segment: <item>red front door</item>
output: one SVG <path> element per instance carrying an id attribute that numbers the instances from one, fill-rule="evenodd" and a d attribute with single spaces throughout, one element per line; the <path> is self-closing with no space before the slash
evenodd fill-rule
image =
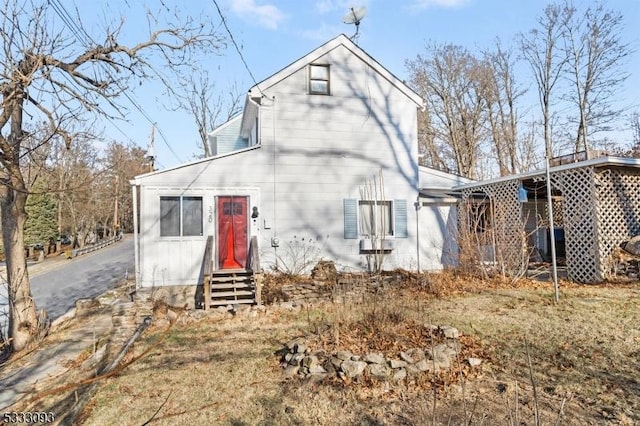
<path id="1" fill-rule="evenodd" d="M 230 269 L 245 268 L 247 257 L 247 247 L 248 243 L 247 234 L 247 206 L 248 197 L 238 197 L 226 196 L 224 197 L 218 197 L 217 205 L 218 225 L 218 265 L 220 269 Z"/>

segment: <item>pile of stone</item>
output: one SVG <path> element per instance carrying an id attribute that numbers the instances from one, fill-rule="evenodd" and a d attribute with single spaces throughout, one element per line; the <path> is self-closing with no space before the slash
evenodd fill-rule
<path id="1" fill-rule="evenodd" d="M 387 357 L 380 353 L 354 354 L 348 351 L 341 351 L 328 355 L 322 352 L 312 353 L 306 343 L 304 338 L 295 339 L 285 344 L 278 353 L 281 357 L 281 363 L 286 378 L 304 378 L 314 381 L 320 381 L 329 376 L 336 376 L 342 379 L 353 379 L 357 380 L 364 375 L 386 380 L 400 381 L 409 376 L 413 376 L 424 373 L 436 373 L 454 368 L 462 347 L 458 340 L 459 334 L 458 330 L 449 326 L 431 326 L 435 333 L 441 333 L 445 338 L 443 342 L 427 348 L 412 348 L 399 353 L 397 357 Z M 478 358 L 468 358 L 464 361 L 472 367 L 478 367 L 483 361 Z"/>

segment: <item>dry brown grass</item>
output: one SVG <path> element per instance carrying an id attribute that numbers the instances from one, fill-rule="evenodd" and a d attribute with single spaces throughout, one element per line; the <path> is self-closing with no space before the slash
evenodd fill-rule
<path id="1" fill-rule="evenodd" d="M 359 303 L 323 305 L 303 308 L 292 312 L 271 307 L 259 316 L 240 315 L 233 317 L 209 316 L 199 321 L 182 324 L 178 321 L 161 342 L 162 329 L 152 329 L 134 350 L 138 354 L 155 344 L 151 353 L 126 369 L 120 376 L 108 379 L 86 409 L 83 424 L 93 425 L 114 424 L 139 425 L 154 417 L 150 424 L 236 425 L 265 424 L 281 425 L 294 424 L 469 424 L 533 424 L 534 399 L 527 364 L 525 337 L 529 344 L 542 424 L 555 424 L 562 405 L 564 413 L 560 424 L 632 424 L 640 421 L 640 353 L 638 349 L 640 314 L 637 308 L 640 291 L 633 286 L 564 287 L 560 304 L 554 304 L 550 284 L 521 285 L 517 288 L 504 288 L 500 283 L 456 282 L 459 277 L 444 275 L 416 280 L 393 294 Z M 316 336 L 315 343 L 330 351 L 340 346 L 363 350 L 374 347 L 390 353 L 425 340 L 422 324 L 452 325 L 460 329 L 485 362 L 473 377 L 455 368 L 459 378 L 447 387 L 430 390 L 418 379 L 397 384 L 371 383 L 367 386 L 348 386 L 343 383 L 312 384 L 299 381 L 285 381 L 275 353 L 286 341 L 299 336 Z"/>

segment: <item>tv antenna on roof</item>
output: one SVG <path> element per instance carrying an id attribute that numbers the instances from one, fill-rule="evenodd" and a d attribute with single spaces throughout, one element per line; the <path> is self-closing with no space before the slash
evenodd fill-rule
<path id="1" fill-rule="evenodd" d="M 356 30 L 355 34 L 351 38 L 351 40 L 357 43 L 357 39 L 359 35 L 359 27 L 360 23 L 366 14 L 366 7 L 362 6 L 357 8 L 351 7 L 348 12 L 344 16 L 342 21 L 346 24 L 355 24 Z"/>

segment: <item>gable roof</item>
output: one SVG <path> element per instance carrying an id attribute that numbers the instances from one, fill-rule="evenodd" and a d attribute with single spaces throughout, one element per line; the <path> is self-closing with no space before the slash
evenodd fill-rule
<path id="1" fill-rule="evenodd" d="M 264 91 L 308 65 L 316 61 L 324 55 L 338 47 L 343 46 L 360 59 L 367 64 L 420 107 L 424 107 L 424 102 L 421 97 L 401 80 L 388 70 L 345 35 L 340 33 L 340 35 L 322 45 L 254 86 L 249 91 L 249 97 L 260 97 Z"/>

